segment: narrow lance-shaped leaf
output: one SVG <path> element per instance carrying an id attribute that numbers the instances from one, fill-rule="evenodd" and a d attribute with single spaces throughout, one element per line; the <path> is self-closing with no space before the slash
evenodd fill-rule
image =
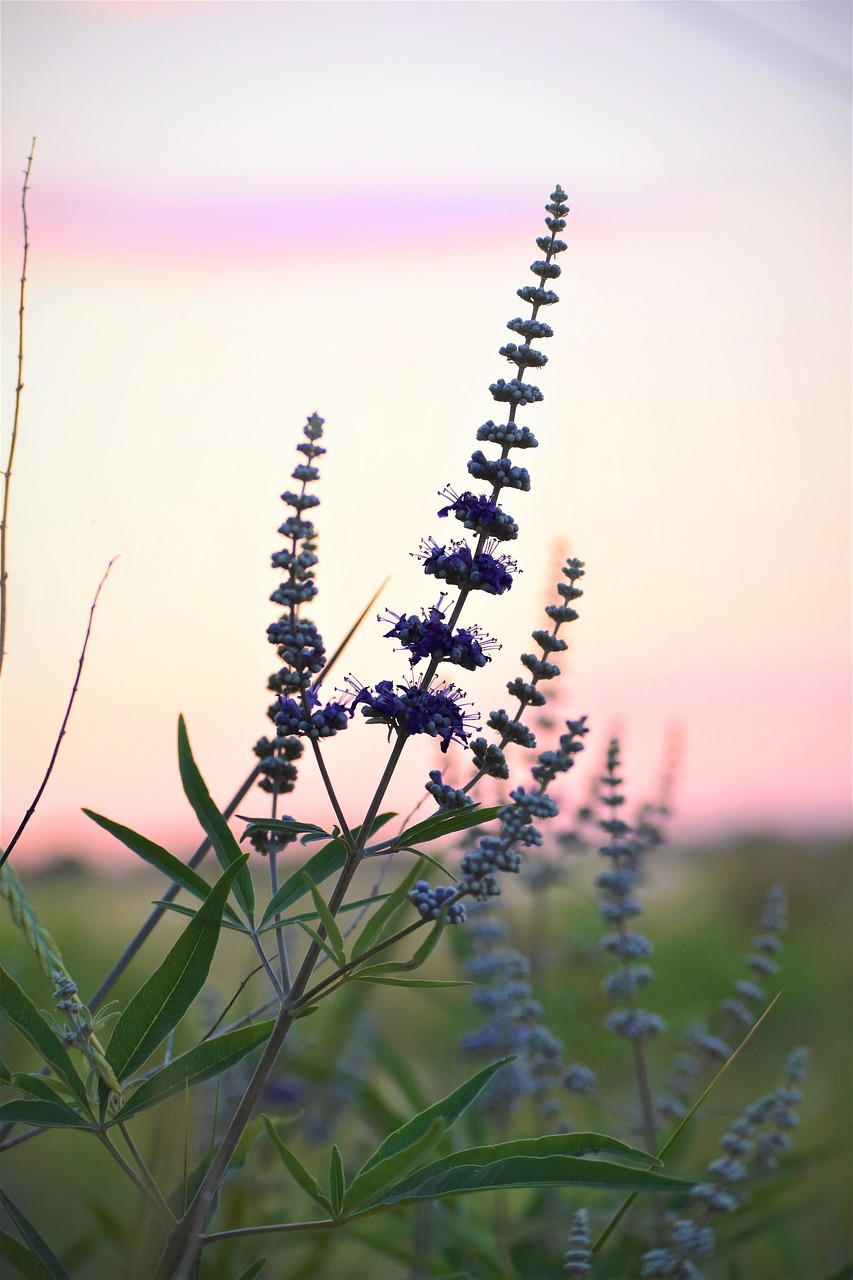
<path id="1" fill-rule="evenodd" d="M 392 1184 L 439 1141 L 447 1130 L 443 1118 L 437 1116 L 422 1134 L 409 1146 L 401 1149 L 374 1164 L 366 1171 L 358 1174 L 346 1191 L 343 1204 L 344 1211 L 348 1212 L 379 1194 L 384 1188 Z"/>
<path id="2" fill-rule="evenodd" d="M 51 1280 L 70 1280 L 68 1273 L 34 1226 L 11 1199 L 0 1189 L 0 1203 L 34 1255 L 38 1258 Z"/>
<path id="3" fill-rule="evenodd" d="M 383 975 L 405 971 L 411 971 L 420 967 L 436 947 L 447 923 L 446 911 L 442 911 L 420 945 L 408 961 L 387 961 L 365 966 L 357 971 L 354 976 L 362 980 L 377 979 Z M 408 985 L 472 985 L 468 982 L 407 980 Z"/>
<path id="4" fill-rule="evenodd" d="M 241 841 L 252 835 L 259 833 L 272 833 L 281 834 L 289 837 L 302 836 L 306 838 L 303 843 L 313 840 L 333 838 L 334 834 L 313 823 L 307 823 L 288 818 L 282 819 L 255 819 L 238 813 L 237 817 L 248 824 L 242 836 Z"/>
<path id="5" fill-rule="evenodd" d="M 274 1145 L 279 1156 L 288 1171 L 295 1181 L 309 1197 L 319 1204 L 331 1215 L 333 1211 L 330 1199 L 323 1191 L 317 1179 L 313 1177 L 298 1158 L 278 1136 L 272 1123 L 266 1115 L 262 1119 L 268 1136 Z"/>
<path id="6" fill-rule="evenodd" d="M 154 899 L 151 905 L 161 908 L 165 911 L 190 919 L 195 917 L 198 909 L 166 900 Z M 250 927 L 240 922 L 239 917 L 227 903 L 226 910 L 223 916 L 222 927 L 230 931 L 242 933 L 251 936 L 252 932 Z"/>
<path id="7" fill-rule="evenodd" d="M 394 838 L 393 844 L 395 848 L 401 848 L 431 841 L 471 827 L 492 822 L 504 806 L 483 807 L 477 804 L 462 809 L 438 813 L 407 829 Z"/>
<path id="8" fill-rule="evenodd" d="M 354 959 L 372 947 L 381 937 L 393 914 L 407 901 L 408 894 L 421 872 L 424 862 L 418 861 L 409 871 L 399 885 L 388 896 L 382 906 L 370 916 L 353 946 L 352 952 Z"/>
<path id="9" fill-rule="evenodd" d="M 0 1125 L 9 1123 L 22 1124 L 44 1128 L 92 1129 L 95 1121 L 90 1122 L 66 1104 L 59 1101 L 20 1099 L 0 1105 Z"/>
<path id="10" fill-rule="evenodd" d="M 440 1119 L 448 1130 L 474 1101 L 494 1074 L 514 1059 L 507 1057 L 489 1065 L 479 1071 L 443 1098 L 423 1110 L 395 1130 L 385 1138 L 376 1151 L 363 1165 L 354 1182 L 374 1166 L 417 1142 L 430 1128 L 435 1119 Z"/>
<path id="11" fill-rule="evenodd" d="M 290 925 L 302 922 L 313 922 L 319 918 L 317 911 L 307 911 L 297 915 L 280 917 L 257 928 L 256 933 L 260 935 L 286 925 Z M 387 898 L 388 894 L 375 894 L 368 897 L 343 904 L 339 909 L 338 915 L 360 910 L 371 905 L 380 904 Z"/>
<path id="12" fill-rule="evenodd" d="M 133 830 L 84 807 L 83 812 L 97 824 L 114 836 L 144 861 L 154 867 L 195 897 L 204 901 L 212 888 L 200 875 L 162 847 Z M 232 920 L 238 921 L 238 916 L 229 904 L 224 911 Z"/>
<path id="13" fill-rule="evenodd" d="M 178 726 L 178 748 L 179 768 L 184 791 L 210 841 L 215 854 L 222 868 L 239 865 L 239 870 L 234 887 L 235 896 L 251 922 L 254 910 L 254 889 L 246 861 L 241 853 L 239 845 L 228 824 L 213 801 L 193 757 L 184 719 L 181 715 Z"/>
<path id="14" fill-rule="evenodd" d="M 578 1186 L 637 1190 L 686 1191 L 693 1183 L 656 1173 L 600 1160 L 591 1161 L 570 1153 L 575 1145 L 583 1147 L 583 1139 L 595 1139 L 594 1151 L 606 1151 L 614 1141 L 599 1135 L 568 1134 L 499 1144 L 462 1151 L 419 1169 L 360 1208 L 356 1214 L 376 1211 L 382 1208 L 421 1199 L 431 1199 L 486 1190 L 554 1186 Z M 634 1158 L 648 1163 L 652 1157 L 615 1143 Z"/>
<path id="15" fill-rule="evenodd" d="M 131 1116 L 187 1088 L 191 1088 L 229 1069 L 254 1049 L 266 1042 L 274 1025 L 273 1019 L 262 1023 L 240 1028 L 203 1042 L 172 1061 L 138 1087 L 112 1119 L 112 1123 L 124 1122 Z"/>
<path id="16" fill-rule="evenodd" d="M 87 1114 L 91 1115 L 84 1085 L 67 1050 L 56 1033 L 27 995 L 4 968 L 0 965 L 0 1009 L 31 1043 L 46 1064 L 61 1077 L 84 1108 Z"/>
<path id="17" fill-rule="evenodd" d="M 242 857 L 225 871 L 199 910 L 158 968 L 134 996 L 115 1025 L 107 1050 L 107 1057 L 120 1081 L 129 1078 L 150 1056 L 179 1022 L 204 984 L 217 946 L 224 906 L 235 878 L 245 867 L 246 859 Z"/>
<path id="18" fill-rule="evenodd" d="M 0 1256 L 28 1280 L 44 1280 L 49 1274 L 34 1254 L 17 1240 L 4 1231 L 0 1231 Z"/>
<path id="19" fill-rule="evenodd" d="M 317 886 L 306 872 L 303 872 L 303 877 L 307 883 L 317 911 L 325 931 L 328 942 L 332 950 L 333 957 L 339 966 L 343 966 L 346 962 L 346 954 L 342 934 L 328 905 L 325 901 Z"/>
<path id="20" fill-rule="evenodd" d="M 262 1257 L 251 1264 L 246 1270 L 242 1272 L 238 1280 L 256 1280 L 268 1260 L 267 1257 Z"/>
<path id="21" fill-rule="evenodd" d="M 329 1196 L 332 1206 L 333 1214 L 336 1218 L 341 1214 L 345 1195 L 345 1180 L 342 1157 L 337 1144 L 333 1144 L 330 1154 L 329 1171 Z"/>

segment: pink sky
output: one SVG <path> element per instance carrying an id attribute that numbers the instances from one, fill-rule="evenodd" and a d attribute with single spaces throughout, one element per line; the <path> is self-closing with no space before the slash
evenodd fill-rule
<path id="1" fill-rule="evenodd" d="M 564 713 L 591 715 L 595 759 L 613 723 L 623 726 L 630 793 L 640 800 L 655 783 L 669 725 L 682 725 L 685 745 L 677 830 L 685 837 L 746 829 L 841 830 L 850 822 L 850 121 L 842 94 L 850 10 L 824 3 L 760 6 L 763 23 L 807 54 L 774 61 L 777 44 L 721 39 L 708 4 L 692 22 L 652 4 L 525 4 L 526 30 L 515 5 L 389 5 L 64 5 L 5 5 L 3 226 L 5 431 L 12 416 L 21 169 L 34 131 L 26 384 L 10 516 L 10 626 L 4 677 L 2 837 L 8 840 L 41 779 L 70 689 L 91 597 L 109 558 L 120 556 L 102 596 L 78 702 L 52 784 L 15 855 L 23 866 L 57 850 L 121 856 L 79 813 L 89 806 L 183 852 L 194 840 L 175 762 L 175 722 L 182 711 L 213 795 L 224 804 L 252 764 L 251 745 L 264 730 L 271 553 L 300 425 L 315 407 L 328 421 L 323 464 L 319 622 L 332 645 L 388 573 L 383 607 L 416 611 L 436 594 L 410 556 L 422 536 L 442 534 L 436 492 L 463 484 L 477 426 L 496 412 L 486 387 L 507 368 L 497 354 L 541 232 L 544 200 L 559 178 L 572 205 L 542 403 L 524 416 L 542 444 L 529 461 L 534 490 L 509 504 L 522 529 L 516 553 L 524 572 L 507 600 L 478 602 L 478 618 L 505 646 L 486 673 L 463 682 L 484 713 L 500 704 L 543 605 L 555 538 L 588 562 L 587 594 L 570 638 Z M 329 749 L 330 765 L 356 812 L 383 758 L 382 730 L 357 725 Z M 341 668 L 369 682 L 404 670 L 371 620 Z M 434 761 L 427 744 L 414 744 L 394 795 L 408 809 Z M 293 811 L 323 817 L 322 796 L 307 764 Z M 550 59 L 541 84 L 518 67 L 541 65 L 537 42 L 546 18 Z"/>

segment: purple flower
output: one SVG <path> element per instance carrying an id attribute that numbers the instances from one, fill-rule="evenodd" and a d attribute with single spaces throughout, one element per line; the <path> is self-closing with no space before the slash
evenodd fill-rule
<path id="1" fill-rule="evenodd" d="M 465 747 L 478 719 L 476 713 L 465 710 L 462 691 L 453 685 L 444 685 L 422 688 L 416 683 L 394 685 L 390 680 L 380 681 L 373 690 L 366 686 L 359 686 L 351 677 L 348 682 L 355 693 L 350 709 L 351 717 L 359 704 L 368 723 L 384 723 L 405 735 L 424 733 L 440 739 L 442 752 L 446 752 L 451 741 L 455 739 Z"/>
<path id="2" fill-rule="evenodd" d="M 346 728 L 349 722 L 345 705 L 340 702 L 331 701 L 321 706 L 317 691 L 309 690 L 299 699 L 291 697 L 279 696 L 275 723 L 280 734 L 306 736 L 315 739 L 329 737 Z"/>
<path id="3" fill-rule="evenodd" d="M 496 544 L 490 539 L 479 554 L 473 556 L 470 548 L 462 542 L 451 542 L 448 547 L 440 546 L 431 538 L 423 542 L 419 557 L 423 562 L 425 573 L 448 582 L 452 586 L 483 590 L 490 594 L 499 595 L 511 589 L 516 563 L 509 557 L 492 555 Z"/>
<path id="4" fill-rule="evenodd" d="M 453 663 L 472 671 L 484 666 L 490 659 L 485 650 L 498 647 L 497 642 L 483 634 L 478 627 L 461 628 L 454 632 L 444 621 L 444 613 L 440 610 L 445 596 L 441 596 L 437 604 L 424 612 L 422 618 L 415 615 L 402 615 L 389 611 L 388 616 L 379 620 L 393 623 L 390 630 L 385 633 L 386 638 L 400 639 L 403 647 L 410 652 L 412 667 L 425 658 L 436 658 Z"/>
<path id="5" fill-rule="evenodd" d="M 439 518 L 444 518 L 451 513 L 462 522 L 463 527 L 478 534 L 503 540 L 512 540 L 518 535 L 518 525 L 507 513 L 502 510 L 495 499 L 484 494 L 476 495 L 468 490 L 458 495 L 449 484 L 439 495 L 448 500 L 448 505 L 438 511 Z"/>

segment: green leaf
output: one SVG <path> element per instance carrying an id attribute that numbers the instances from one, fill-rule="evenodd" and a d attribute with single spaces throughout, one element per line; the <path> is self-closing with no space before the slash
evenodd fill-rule
<path id="1" fill-rule="evenodd" d="M 240 820 L 248 824 L 241 838 L 241 842 L 253 834 L 273 832 L 291 837 L 302 835 L 311 840 L 333 838 L 333 834 L 316 824 L 300 822 L 289 818 L 281 819 L 258 819 L 250 818 L 244 815 L 237 815 Z"/>
<path id="2" fill-rule="evenodd" d="M 262 1118 L 268 1136 L 273 1143 L 283 1163 L 293 1179 L 307 1195 L 322 1207 L 331 1215 L 333 1211 L 330 1199 L 323 1191 L 318 1181 L 309 1172 L 294 1153 L 290 1150 L 278 1136 L 272 1122 L 265 1114 Z"/>
<path id="3" fill-rule="evenodd" d="M 569 1134 L 514 1141 L 465 1150 L 421 1168 L 361 1208 L 358 1212 L 372 1212 L 389 1205 L 487 1190 L 555 1186 L 578 1186 L 638 1190 L 684 1191 L 694 1184 L 643 1169 L 635 1169 L 605 1161 L 582 1159 L 582 1153 L 616 1152 L 649 1163 L 653 1157 L 602 1135 L 590 1134 Z"/>
<path id="4" fill-rule="evenodd" d="M 397 1087 L 404 1099 L 418 1112 L 425 1109 L 429 1104 L 407 1054 L 399 1052 L 381 1033 L 377 1032 L 371 1043 L 373 1060 L 384 1070 Z"/>
<path id="5" fill-rule="evenodd" d="M 43 1265 L 33 1253 L 4 1231 L 0 1231 L 0 1255 L 28 1280 L 43 1280 L 50 1275 Z"/>
<path id="6" fill-rule="evenodd" d="M 507 1057 L 483 1068 L 443 1098 L 423 1110 L 395 1130 L 385 1138 L 376 1151 L 363 1165 L 357 1176 L 359 1178 L 374 1166 L 418 1142 L 429 1129 L 435 1119 L 442 1119 L 445 1129 L 449 1129 L 473 1102 L 494 1074 L 514 1059 Z"/>
<path id="7" fill-rule="evenodd" d="M 68 1107 L 68 1099 L 54 1087 L 51 1077 L 34 1073 L 14 1073 L 6 1083 L 31 1097 L 52 1103 L 56 1103 Z"/>
<path id="8" fill-rule="evenodd" d="M 254 1280 L 260 1273 L 268 1260 L 267 1257 L 262 1257 L 250 1265 L 240 1276 L 237 1280 Z"/>
<path id="9" fill-rule="evenodd" d="M 382 975 L 398 972 L 415 970 L 421 966 L 435 948 L 447 922 L 446 912 L 442 911 L 424 940 L 408 961 L 388 961 L 366 966 L 356 971 L 354 977 L 363 980 L 376 980 Z M 423 983 L 419 981 L 408 985 L 472 985 L 468 982 L 459 982 Z"/>
<path id="10" fill-rule="evenodd" d="M 348 962 L 342 935 L 334 917 L 318 888 L 307 872 L 303 871 L 303 878 L 308 885 L 317 911 L 326 932 L 326 936 L 333 953 L 333 957 L 340 968 Z"/>
<path id="11" fill-rule="evenodd" d="M 192 869 L 159 845 L 131 829 L 84 807 L 83 812 L 97 824 L 115 837 L 144 861 L 154 867 L 195 897 L 204 902 L 212 887 Z M 230 904 L 226 909 L 226 914 L 235 921 L 239 919 Z M 158 903 L 163 906 L 172 906 L 172 904 Z M 182 911 L 177 907 L 171 907 L 175 910 Z"/>
<path id="12" fill-rule="evenodd" d="M 268 1039 L 274 1025 L 273 1019 L 262 1023 L 240 1028 L 203 1042 L 175 1059 L 141 1084 L 128 1099 L 112 1119 L 112 1123 L 121 1122 L 143 1110 L 186 1088 L 191 1088 L 214 1076 L 220 1075 Z"/>
<path id="13" fill-rule="evenodd" d="M 329 1171 L 329 1197 L 331 1201 L 333 1216 L 336 1218 L 340 1216 L 342 1211 L 345 1193 L 345 1178 L 341 1154 L 337 1144 L 333 1144 L 330 1154 Z"/>
<path id="14" fill-rule="evenodd" d="M 382 1190 L 393 1183 L 422 1156 L 436 1145 L 447 1130 L 443 1117 L 436 1116 L 420 1136 L 411 1144 L 372 1164 L 370 1168 L 359 1173 L 350 1185 L 344 1197 L 343 1208 L 347 1213 L 366 1201 L 376 1197 Z"/>
<path id="15" fill-rule="evenodd" d="M 279 913 L 308 892 L 308 887 L 303 878 L 304 872 L 308 873 L 315 884 L 319 884 L 343 867 L 347 857 L 346 847 L 341 840 L 333 840 L 310 858 L 304 866 L 288 877 L 269 901 L 261 919 L 261 925 L 265 924 L 273 915 Z"/>
<path id="16" fill-rule="evenodd" d="M 223 917 L 222 927 L 231 931 L 238 932 L 251 937 L 253 932 L 248 926 L 242 923 L 233 908 L 227 903 Z M 152 905 L 186 918 L 194 918 L 197 913 L 198 908 L 192 908 L 170 901 L 154 899 Z"/>
<path id="17" fill-rule="evenodd" d="M 256 930 L 257 935 L 288 925 L 296 924 L 303 922 L 315 921 L 319 918 L 316 910 L 293 916 L 281 917 L 277 920 L 270 921 Z M 378 894 L 344 904 L 339 908 L 339 914 L 355 911 L 384 901 L 389 895 L 385 894 Z"/>
<path id="18" fill-rule="evenodd" d="M 107 1057 L 120 1081 L 125 1080 L 141 1067 L 183 1017 L 204 984 L 217 946 L 224 907 L 235 878 L 245 869 L 247 859 L 241 855 L 239 862 L 232 864 L 219 879 L 206 900 L 158 968 L 133 997 L 115 1025 L 107 1050 Z"/>
<path id="19" fill-rule="evenodd" d="M 332 839 L 284 882 L 270 900 L 262 916 L 261 924 L 265 924 L 272 916 L 280 912 L 307 892 L 307 887 L 302 878 L 304 872 L 308 873 L 317 886 L 344 866 L 347 856 L 346 845 L 340 839 Z M 378 815 L 371 826 L 373 833 L 397 814 L 392 811 Z M 351 833 L 357 840 L 361 828 L 357 825 Z"/>
<path id="20" fill-rule="evenodd" d="M 336 954 L 328 940 L 320 935 L 318 931 L 313 928 L 303 921 L 298 921 L 299 926 L 325 954 L 333 963 L 339 966 L 340 963 Z"/>
<path id="21" fill-rule="evenodd" d="M 446 909 L 441 911 L 432 928 L 413 955 L 408 966 L 413 969 L 420 967 L 433 952 L 447 924 Z"/>
<path id="22" fill-rule="evenodd" d="M 423 864 L 420 860 L 410 870 L 398 886 L 388 896 L 381 907 L 369 918 L 354 944 L 351 955 L 355 958 L 371 948 L 375 943 L 379 942 L 392 916 L 408 900 L 408 893 L 420 875 Z"/>
<path id="23" fill-rule="evenodd" d="M 438 813 L 400 833 L 393 841 L 395 849 L 431 841 L 471 827 L 491 822 L 505 806 L 484 807 L 476 804 L 462 809 Z"/>
<path id="24" fill-rule="evenodd" d="M 234 886 L 235 896 L 251 923 L 253 919 L 254 903 L 254 890 L 246 859 L 242 855 L 239 845 L 228 824 L 213 801 L 193 758 L 184 719 L 180 715 L 178 726 L 178 749 L 179 767 L 184 791 L 210 841 L 215 854 L 223 870 L 236 865 L 240 868 Z"/>
<path id="25" fill-rule="evenodd" d="M 90 1129 L 94 1127 L 94 1121 L 89 1121 L 64 1103 L 39 1100 L 16 1100 L 0 1105 L 0 1124 L 11 1123 L 27 1124 L 44 1128 L 63 1128 Z"/>
<path id="26" fill-rule="evenodd" d="M 462 981 L 397 978 L 361 972 L 357 972 L 349 977 L 349 981 L 363 981 L 379 985 L 420 988 L 424 989 L 433 988 L 471 986 L 472 982 Z"/>
<path id="27" fill-rule="evenodd" d="M 66 1083 L 90 1116 L 91 1114 L 83 1082 L 78 1074 L 70 1056 L 54 1030 L 22 989 L 1 965 L 0 968 L 0 1009 L 30 1042 L 43 1059 Z"/>
<path id="28" fill-rule="evenodd" d="M 33 1225 L 4 1192 L 0 1189 L 0 1202 L 16 1228 L 52 1280 L 70 1280 L 68 1273 Z"/>

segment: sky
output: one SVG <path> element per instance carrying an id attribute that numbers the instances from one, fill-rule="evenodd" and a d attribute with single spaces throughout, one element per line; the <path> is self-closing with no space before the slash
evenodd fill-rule
<path id="1" fill-rule="evenodd" d="M 462 490 L 478 425 L 499 415 L 487 386 L 513 372 L 498 354 L 534 256 L 549 193 L 561 182 L 571 205 L 541 403 L 519 415 L 541 442 L 527 462 L 533 489 L 505 503 L 521 527 L 512 551 L 522 571 L 507 597 L 474 599 L 467 614 L 502 643 L 486 670 L 459 681 L 483 716 L 499 705 L 552 595 L 559 555 L 579 555 L 588 568 L 554 715 L 590 717 L 588 769 L 597 767 L 611 732 L 622 735 L 627 793 L 636 804 L 653 795 L 674 733 L 681 738 L 673 836 L 687 841 L 758 831 L 818 834 L 850 825 L 851 6 L 834 0 L 431 3 L 2 2 L 3 460 L 14 410 L 22 173 L 33 135 L 24 396 L 8 515 L 9 621 L 2 681 L 2 838 L 9 840 L 42 780 L 69 696 L 95 590 L 110 560 L 72 716 L 48 788 L 14 855 L 21 868 L 61 853 L 127 866 L 121 847 L 80 813 L 90 807 L 185 855 L 198 833 L 178 778 L 175 725 L 181 713 L 210 792 L 223 807 L 253 766 L 252 744 L 268 730 L 266 676 L 278 664 L 266 639 L 282 502 L 307 414 L 325 417 L 316 620 L 331 650 L 387 577 L 388 585 L 330 681 L 405 679 L 406 665 L 374 618 L 379 609 L 414 613 L 436 600 L 413 555 L 423 537 L 447 537 L 437 494 L 448 484 Z M 352 821 L 359 821 L 388 753 L 385 731 L 356 721 L 327 748 L 327 765 Z M 388 801 L 405 814 L 439 761 L 434 741 L 411 741 Z M 323 823 L 331 814 L 310 760 L 288 810 Z M 580 766 L 562 798 L 569 812 L 586 787 Z M 258 792 L 240 812 L 266 813 Z M 447 766 L 462 778 L 463 752 Z"/>

